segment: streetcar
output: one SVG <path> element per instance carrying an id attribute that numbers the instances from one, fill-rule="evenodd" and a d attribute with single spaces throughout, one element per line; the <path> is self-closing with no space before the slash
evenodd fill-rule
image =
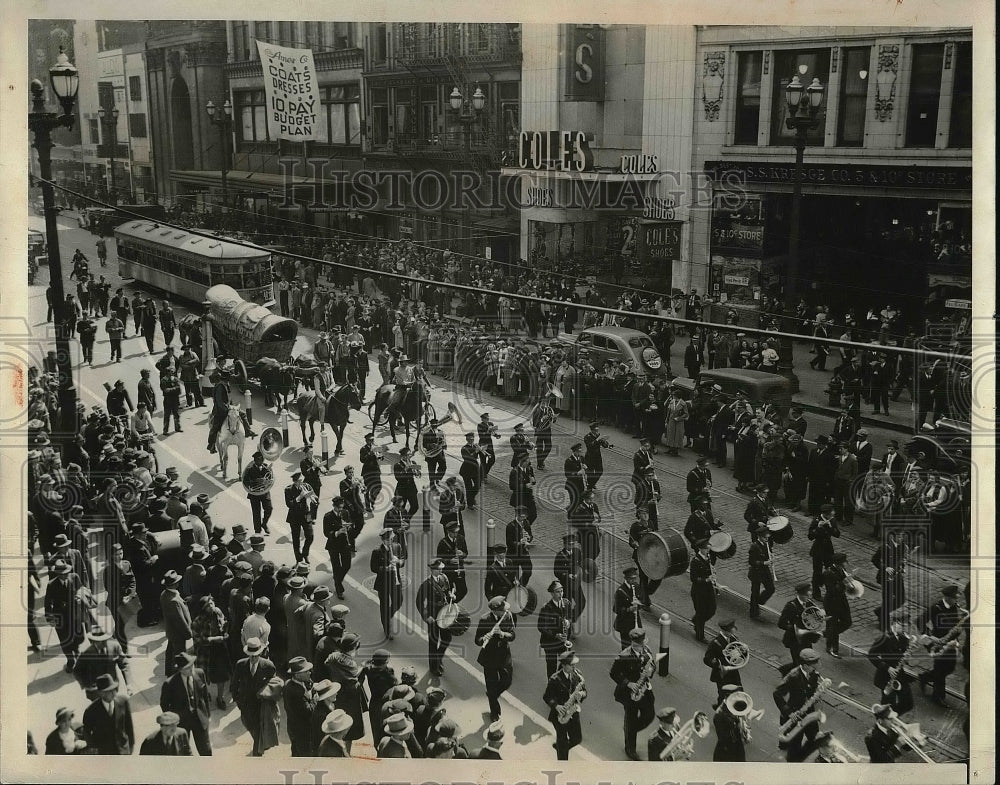
<path id="1" fill-rule="evenodd" d="M 205 302 L 208 288 L 220 284 L 229 286 L 244 300 L 267 306 L 274 302 L 271 252 L 263 248 L 229 241 L 208 233 L 196 234 L 150 221 L 137 220 L 124 223 L 115 229 L 120 275 L 198 304 Z"/>

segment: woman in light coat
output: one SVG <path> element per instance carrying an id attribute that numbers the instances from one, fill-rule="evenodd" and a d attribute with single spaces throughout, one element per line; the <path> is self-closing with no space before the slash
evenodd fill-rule
<path id="1" fill-rule="evenodd" d="M 666 411 L 664 439 L 667 449 L 667 454 L 677 456 L 679 449 L 683 446 L 685 437 L 685 423 L 690 416 L 690 404 L 678 395 L 676 390 L 671 389 L 666 405 Z"/>

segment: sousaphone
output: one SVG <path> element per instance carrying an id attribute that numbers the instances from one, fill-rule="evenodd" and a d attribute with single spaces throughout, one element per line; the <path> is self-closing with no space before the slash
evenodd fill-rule
<path id="1" fill-rule="evenodd" d="M 269 427 L 264 429 L 259 438 L 258 447 L 259 450 L 267 461 L 275 461 L 280 455 L 283 449 L 283 439 L 281 431 L 273 427 Z"/>

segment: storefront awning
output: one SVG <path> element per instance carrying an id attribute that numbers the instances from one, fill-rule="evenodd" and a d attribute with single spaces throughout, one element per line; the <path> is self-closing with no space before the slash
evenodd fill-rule
<path id="1" fill-rule="evenodd" d="M 610 171 L 569 172 L 558 170 L 543 170 L 525 169 L 513 167 L 501 167 L 500 172 L 501 176 L 526 176 L 538 178 L 546 178 L 558 180 L 565 180 L 619 182 L 633 181 L 640 182 L 647 182 L 654 181 L 661 177 L 660 173 L 632 174 Z"/>

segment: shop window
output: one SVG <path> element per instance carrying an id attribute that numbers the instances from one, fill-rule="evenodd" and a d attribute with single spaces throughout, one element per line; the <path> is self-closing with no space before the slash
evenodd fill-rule
<path id="1" fill-rule="evenodd" d="M 736 109 L 735 134 L 734 140 L 736 144 L 757 144 L 759 127 L 762 51 L 738 52 L 738 75 Z"/>
<path id="2" fill-rule="evenodd" d="M 933 147 L 935 143 L 940 97 L 944 44 L 931 44 L 929 45 L 913 45 L 912 50 L 912 61 L 911 78 L 906 125 L 906 147 Z"/>
<path id="3" fill-rule="evenodd" d="M 870 68 L 870 47 L 859 47 L 857 48 L 845 48 L 842 52 L 842 65 L 837 144 L 841 146 L 861 146 L 864 140 L 865 118 Z"/>
<path id="4" fill-rule="evenodd" d="M 972 144 L 972 42 L 959 42 L 954 45 L 954 81 L 951 113 L 949 127 L 949 139 L 948 146 L 954 148 L 970 148 Z"/>
<path id="5" fill-rule="evenodd" d="M 830 49 L 820 49 L 818 50 L 801 50 L 775 51 L 773 70 L 774 75 L 771 126 L 771 144 L 792 145 L 796 131 L 787 128 L 785 121 L 788 115 L 788 107 L 785 98 L 785 89 L 793 76 L 797 75 L 805 88 L 817 77 L 825 89 L 829 82 Z M 806 136 L 807 144 L 814 146 L 823 146 L 825 128 L 827 95 L 818 113 L 816 128 L 808 131 Z"/>

